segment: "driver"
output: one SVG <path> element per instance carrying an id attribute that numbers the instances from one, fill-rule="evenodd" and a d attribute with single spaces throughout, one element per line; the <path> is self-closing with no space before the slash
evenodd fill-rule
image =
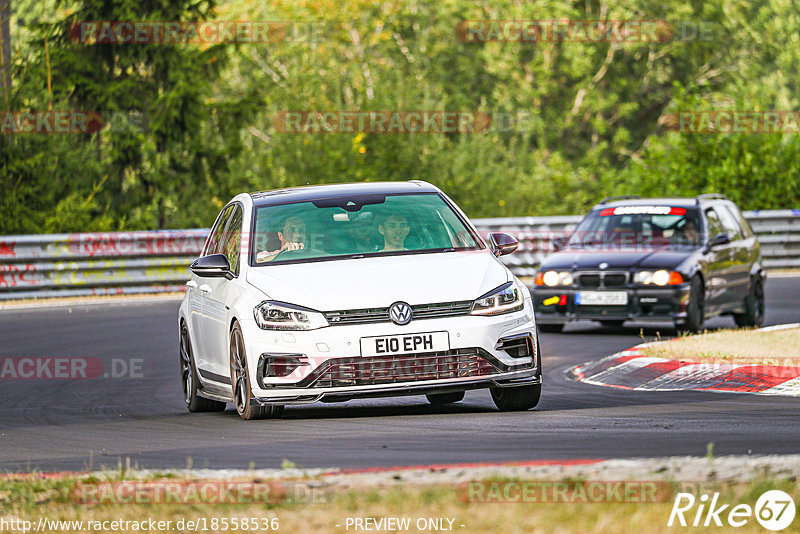
<path id="1" fill-rule="evenodd" d="M 299 250 L 303 249 L 306 236 L 306 224 L 299 216 L 290 216 L 284 223 L 282 230 L 278 232 L 278 237 L 282 247 L 273 251 L 262 251 L 257 253 L 256 257 L 256 261 L 260 263 L 271 261 L 280 253 L 287 250 Z"/>
<path id="2" fill-rule="evenodd" d="M 398 251 L 407 250 L 405 247 L 405 240 L 409 233 L 410 229 L 407 219 L 403 214 L 392 214 L 385 218 L 378 226 L 378 232 L 383 235 L 384 241 L 384 246 L 379 251 Z"/>
<path id="3" fill-rule="evenodd" d="M 691 219 L 687 219 L 684 225 L 680 230 L 680 233 L 675 235 L 680 239 L 691 244 L 697 244 L 699 240 L 698 228 L 695 222 Z"/>
<path id="4" fill-rule="evenodd" d="M 688 241 L 693 244 L 698 242 L 699 236 L 697 227 L 694 221 L 688 219 L 683 228 L 683 232 Z"/>

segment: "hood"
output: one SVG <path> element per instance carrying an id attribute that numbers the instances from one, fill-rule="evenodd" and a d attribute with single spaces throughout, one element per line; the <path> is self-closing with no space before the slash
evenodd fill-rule
<path id="1" fill-rule="evenodd" d="M 423 254 L 402 256 L 365 258 L 282 265 L 249 267 L 246 278 L 249 283 L 263 292 L 271 299 L 295 304 L 322 311 L 384 307 L 398 301 L 404 301 L 412 305 L 430 303 L 472 300 L 503 284 L 511 278 L 504 266 L 487 250 L 477 251 Z"/>
<path id="2" fill-rule="evenodd" d="M 601 263 L 608 263 L 607 270 L 627 270 L 632 268 L 651 269 L 659 268 L 674 269 L 686 260 L 695 251 L 687 249 L 677 249 L 666 246 L 652 250 L 623 250 L 610 252 L 606 251 L 585 251 L 574 249 L 558 252 L 551 255 L 542 263 L 540 270 L 588 270 L 597 269 Z"/>

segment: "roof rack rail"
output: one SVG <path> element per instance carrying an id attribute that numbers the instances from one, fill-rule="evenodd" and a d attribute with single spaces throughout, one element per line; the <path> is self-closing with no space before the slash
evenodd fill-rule
<path id="1" fill-rule="evenodd" d="M 609 196 L 604 198 L 599 204 L 605 204 L 611 201 L 631 199 L 639 199 L 643 198 L 639 195 L 618 195 L 614 196 Z"/>
<path id="2" fill-rule="evenodd" d="M 700 204 L 701 201 L 712 200 L 729 200 L 725 195 L 717 193 L 712 193 L 708 194 L 701 194 L 696 196 L 696 204 Z"/>

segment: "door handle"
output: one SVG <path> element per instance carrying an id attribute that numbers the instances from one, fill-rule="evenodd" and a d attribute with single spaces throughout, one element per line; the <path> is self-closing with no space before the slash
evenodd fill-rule
<path id="1" fill-rule="evenodd" d="M 207 293 L 211 291 L 211 287 L 207 284 L 204 284 L 199 286 L 199 290 L 204 293 Z"/>
<path id="2" fill-rule="evenodd" d="M 197 288 L 198 286 L 197 282 L 193 280 L 188 280 L 185 285 L 189 288 Z"/>

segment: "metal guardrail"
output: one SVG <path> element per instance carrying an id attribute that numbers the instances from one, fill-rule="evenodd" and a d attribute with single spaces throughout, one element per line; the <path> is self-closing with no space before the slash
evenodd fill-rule
<path id="1" fill-rule="evenodd" d="M 552 240 L 557 237 L 568 237 L 584 216 L 555 216 L 553 217 L 527 217 L 478 219 L 472 220 L 484 237 L 491 232 L 504 232 L 515 236 L 519 242 L 519 247 L 515 253 L 501 257 L 501 261 L 506 265 L 519 277 L 534 276 L 537 268 L 544 258 L 555 251 L 552 244 Z"/>
<path id="2" fill-rule="evenodd" d="M 767 269 L 784 268 L 800 268 L 800 210 L 775 210 L 771 211 L 756 211 L 742 212 L 745 217 L 751 225 L 759 240 Z"/>
<path id="3" fill-rule="evenodd" d="M 198 256 L 208 233 L 207 229 L 183 230 L 12 236 L 0 236 L 0 300 L 68 296 L 134 294 L 184 290 L 189 262 Z"/>
<path id="4" fill-rule="evenodd" d="M 182 291 L 188 276 L 187 268 L 190 261 L 199 255 L 207 234 L 207 229 L 13 236 L 0 236 L 0 300 L 67 296 L 127 294 Z M 473 221 L 484 236 L 490 232 L 503 231 L 516 236 L 520 242 L 518 252 L 501 258 L 518 276 L 533 276 L 542 259 L 553 252 L 552 238 L 568 236 L 580 220 L 580 216 L 477 219 Z M 800 268 L 800 210 L 746 211 L 745 215 L 758 236 L 767 269 Z"/>
<path id="5" fill-rule="evenodd" d="M 552 239 L 556 237 L 568 237 L 583 216 L 562 216 L 560 217 L 530 217 L 479 219 L 473 221 L 482 233 L 501 231 L 517 236 L 520 242 L 518 252 L 500 259 L 518 276 L 534 276 L 538 266 L 545 257 L 553 252 Z M 800 210 L 762 210 L 743 212 L 743 216 L 748 220 L 757 236 L 761 246 L 765 269 L 800 269 Z"/>

